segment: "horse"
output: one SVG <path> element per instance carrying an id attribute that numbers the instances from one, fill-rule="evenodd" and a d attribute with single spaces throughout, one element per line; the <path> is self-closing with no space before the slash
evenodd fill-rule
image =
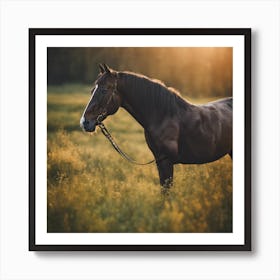
<path id="1" fill-rule="evenodd" d="M 165 189 L 170 188 L 173 184 L 173 170 L 174 164 L 202 164 L 215 161 L 228 154 L 232 159 L 232 97 L 220 99 L 203 105 L 194 105 L 182 98 L 179 92 L 172 88 L 168 87 L 161 81 L 149 78 L 141 74 L 125 71 L 117 71 L 110 68 L 105 64 L 99 64 L 100 71 L 94 83 L 90 99 L 84 111 L 80 120 L 80 125 L 84 131 L 89 132 L 95 131 L 97 125 L 109 116 L 115 114 L 121 106 L 143 127 L 146 142 L 152 153 L 156 162 L 161 186 Z"/>

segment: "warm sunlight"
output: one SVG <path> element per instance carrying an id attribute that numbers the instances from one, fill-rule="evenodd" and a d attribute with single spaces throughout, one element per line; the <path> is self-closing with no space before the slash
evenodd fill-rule
<path id="1" fill-rule="evenodd" d="M 182 95 L 190 97 L 223 97 L 232 95 L 232 48 L 228 47 L 222 48 L 223 47 L 183 48 L 134 48 L 48 48 L 48 85 L 70 83 L 91 84 L 99 72 L 97 65 L 102 62 L 107 64 L 114 69 L 120 71 L 131 71 L 143 74 L 151 78 L 155 78 L 161 80 L 168 86 L 176 88 Z"/>

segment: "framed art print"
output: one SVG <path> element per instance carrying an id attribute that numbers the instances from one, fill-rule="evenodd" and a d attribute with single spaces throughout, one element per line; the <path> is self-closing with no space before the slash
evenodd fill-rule
<path id="1" fill-rule="evenodd" d="M 29 247 L 30 251 L 63 250 L 113 250 L 218 251 L 251 251 L 251 29 L 29 29 L 29 154 Z"/>

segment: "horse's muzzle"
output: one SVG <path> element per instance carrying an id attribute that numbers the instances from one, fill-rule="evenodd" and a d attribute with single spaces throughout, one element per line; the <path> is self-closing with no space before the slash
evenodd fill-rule
<path id="1" fill-rule="evenodd" d="M 92 121 L 86 120 L 83 116 L 80 121 L 80 125 L 83 130 L 87 132 L 94 132 L 96 127 L 96 123 L 97 125 L 96 121 Z"/>

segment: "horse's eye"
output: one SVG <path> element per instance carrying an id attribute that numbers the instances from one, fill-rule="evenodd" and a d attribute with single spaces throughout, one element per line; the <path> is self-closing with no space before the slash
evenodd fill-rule
<path id="1" fill-rule="evenodd" d="M 106 94 L 108 89 L 106 88 L 102 88 L 101 90 L 102 94 Z"/>

